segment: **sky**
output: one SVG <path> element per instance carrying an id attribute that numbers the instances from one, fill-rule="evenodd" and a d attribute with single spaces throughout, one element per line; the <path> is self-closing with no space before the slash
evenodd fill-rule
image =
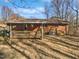
<path id="1" fill-rule="evenodd" d="M 21 16 L 28 18 L 45 18 L 46 15 L 43 13 L 45 12 L 44 8 L 46 4 L 49 5 L 50 5 L 51 0 L 0 0 L 0 17 L 1 15 L 1 7 L 3 6 L 7 6 L 9 8 L 13 11 L 15 11 L 13 12 Z"/>
<path id="2" fill-rule="evenodd" d="M 1 17 L 1 13 L 2 9 L 1 11 L 2 6 L 5 6 L 9 8 L 15 13 L 23 17 L 28 18 L 46 18 L 46 16 L 44 12 L 45 12 L 45 8 L 44 10 L 45 5 L 46 5 L 50 6 L 51 2 L 51 0 L 0 0 L 0 19 Z M 79 5 L 79 0 L 74 0 L 74 6 L 78 3 Z M 76 9 L 76 7 L 73 8 Z M 77 7 L 79 7 L 78 5 Z"/>

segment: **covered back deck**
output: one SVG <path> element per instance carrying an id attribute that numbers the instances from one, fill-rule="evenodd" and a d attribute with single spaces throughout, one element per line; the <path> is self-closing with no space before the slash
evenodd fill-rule
<path id="1" fill-rule="evenodd" d="M 50 34 L 57 35 L 59 30 L 61 32 L 64 34 L 65 34 L 65 27 L 69 24 L 64 23 L 66 22 L 60 23 L 61 22 L 56 23 L 43 21 L 44 22 L 7 22 L 7 24 L 9 28 L 10 34 L 10 38 L 32 38 L 36 39 L 34 38 L 43 39 L 43 37 L 44 35 L 49 33 Z"/>

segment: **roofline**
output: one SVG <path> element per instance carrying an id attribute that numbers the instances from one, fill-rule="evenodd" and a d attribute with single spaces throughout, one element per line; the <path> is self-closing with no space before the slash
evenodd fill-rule
<path id="1" fill-rule="evenodd" d="M 64 26 L 62 25 L 69 25 L 65 23 L 55 23 L 43 22 L 30 22 L 28 23 L 22 23 L 25 24 L 34 24 L 45 25 L 56 25 L 56 26 L 60 25 Z M 23 24 L 21 23 L 7 23 L 7 25 L 14 24 Z"/>

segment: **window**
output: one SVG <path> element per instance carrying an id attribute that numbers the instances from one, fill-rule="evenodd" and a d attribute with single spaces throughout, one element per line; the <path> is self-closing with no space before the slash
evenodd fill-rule
<path id="1" fill-rule="evenodd" d="M 19 30 L 23 31 L 26 30 L 26 25 L 24 24 L 17 24 L 13 26 L 12 29 L 13 30 Z"/>

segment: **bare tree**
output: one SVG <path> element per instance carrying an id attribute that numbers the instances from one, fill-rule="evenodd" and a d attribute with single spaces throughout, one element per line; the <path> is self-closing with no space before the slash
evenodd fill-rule
<path id="1" fill-rule="evenodd" d="M 52 3 L 52 7 L 50 7 L 54 9 L 53 10 L 52 12 L 56 12 L 53 14 L 57 14 L 54 16 L 59 17 L 63 19 L 64 17 L 67 21 L 66 17 L 67 19 L 68 14 L 67 13 L 69 12 L 67 12 L 71 3 L 72 3 L 72 0 L 52 0 L 51 5 Z"/>
<path id="2" fill-rule="evenodd" d="M 70 6 L 72 9 L 74 13 L 75 15 L 76 13 L 75 17 L 74 26 L 75 31 L 74 29 L 74 33 L 77 33 L 78 27 L 78 18 L 79 14 L 78 16 L 79 12 L 79 5 L 78 7 L 79 1 L 77 0 L 71 0 L 74 2 L 75 1 L 76 4 L 72 3 L 72 5 Z"/>
<path id="3" fill-rule="evenodd" d="M 44 13 L 47 20 L 49 19 L 49 8 L 47 4 L 45 4 L 44 9 Z"/>
<path id="4" fill-rule="evenodd" d="M 53 0 L 51 1 L 53 10 L 58 18 L 59 16 L 60 18 L 60 9 L 62 0 Z"/>
<path id="5" fill-rule="evenodd" d="M 2 13 L 1 11 L 2 15 L 2 19 L 5 20 L 9 20 L 9 18 L 13 13 L 13 11 L 9 8 L 5 6 L 2 6 Z"/>

